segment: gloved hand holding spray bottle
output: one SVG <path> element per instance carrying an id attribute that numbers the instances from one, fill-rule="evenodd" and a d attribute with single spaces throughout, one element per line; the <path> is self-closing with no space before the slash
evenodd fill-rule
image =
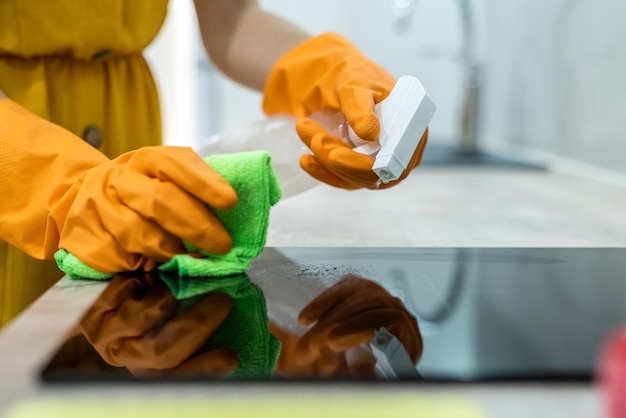
<path id="1" fill-rule="evenodd" d="M 435 105 L 419 81 L 415 77 L 405 76 L 399 78 L 389 95 L 374 107 L 375 113 L 380 123 L 380 133 L 378 141 L 369 141 L 359 138 L 348 124 L 342 112 L 328 110 L 316 111 L 309 116 L 332 136 L 344 142 L 354 151 L 368 156 L 374 160 L 372 169 L 378 178 L 378 185 L 388 184 L 401 178 L 407 169 L 412 169 L 411 161 L 416 155 L 420 158 L 426 141 L 428 125 L 435 111 Z M 203 156 L 219 153 L 229 153 L 262 149 L 266 150 L 272 155 L 272 163 L 285 197 L 294 195 L 314 187 L 320 182 L 307 174 L 301 167 L 299 161 L 302 154 L 311 153 L 296 132 L 296 118 L 289 115 L 276 115 L 263 120 L 229 132 L 216 134 L 208 138 L 205 145 L 198 152 Z M 276 325 L 285 331 L 300 338 L 308 329 L 297 322 L 298 312 L 293 312 L 273 319 L 280 319 Z M 351 349 L 346 353 L 348 362 L 357 363 L 367 355 L 368 347 L 358 346 Z"/>
<path id="2" fill-rule="evenodd" d="M 332 136 L 339 139 L 348 145 L 356 152 L 367 155 L 374 160 L 372 169 L 378 177 L 377 187 L 397 180 L 407 168 L 410 160 L 418 148 L 425 146 L 425 133 L 436 108 L 432 100 L 418 79 L 411 76 L 404 76 L 399 78 L 391 93 L 382 101 L 375 106 L 375 112 L 380 122 L 380 133 L 378 141 L 369 141 L 359 138 L 347 123 L 340 111 L 324 110 L 313 112 L 309 117 L 318 123 Z M 320 183 L 305 173 L 299 165 L 300 155 L 311 153 L 296 133 L 296 118 L 289 115 L 275 115 L 235 130 L 211 135 L 197 152 L 202 156 L 256 150 L 267 150 L 272 157 L 272 163 L 283 192 L 283 198 L 297 194 L 313 187 Z"/>

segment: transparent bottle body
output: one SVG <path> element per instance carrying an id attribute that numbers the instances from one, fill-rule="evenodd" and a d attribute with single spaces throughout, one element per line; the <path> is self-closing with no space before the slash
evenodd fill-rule
<path id="1" fill-rule="evenodd" d="M 272 163 L 282 190 L 283 198 L 298 194 L 314 187 L 320 183 L 303 170 L 299 164 L 300 157 L 304 154 L 311 154 L 311 152 L 298 136 L 295 128 L 296 118 L 289 115 L 275 115 L 235 129 L 217 133 L 209 136 L 197 150 L 202 157 L 217 154 L 233 153 L 256 150 L 265 150 L 271 155 Z M 319 111 L 314 113 L 309 117 L 316 121 L 331 135 L 340 139 L 352 147 L 359 146 L 359 138 L 352 134 L 342 113 L 337 111 Z"/>

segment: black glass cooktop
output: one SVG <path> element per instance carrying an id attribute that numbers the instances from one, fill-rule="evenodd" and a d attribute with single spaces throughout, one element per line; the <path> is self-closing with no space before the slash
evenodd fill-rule
<path id="1" fill-rule="evenodd" d="M 114 278 L 100 298 L 41 373 L 46 382 L 97 380 L 152 381 L 176 379 L 209 380 L 362 379 L 375 381 L 464 382 L 535 380 L 550 381 L 587 381 L 593 378 L 599 350 L 608 333 L 626 323 L 626 248 L 274 248 L 269 247 L 255 260 L 245 275 L 218 279 L 188 279 L 134 273 Z M 203 281 L 213 281 L 208 291 L 195 285 Z M 173 294 L 181 291 L 180 286 L 194 290 L 176 298 Z"/>

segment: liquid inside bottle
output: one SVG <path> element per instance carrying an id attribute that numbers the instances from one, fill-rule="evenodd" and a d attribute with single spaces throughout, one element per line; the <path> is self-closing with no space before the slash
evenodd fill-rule
<path id="1" fill-rule="evenodd" d="M 209 155 L 233 153 L 256 150 L 265 150 L 271 155 L 272 163 L 282 190 L 283 198 L 299 194 L 320 184 L 318 180 L 313 178 L 300 167 L 299 160 L 302 155 L 311 153 L 297 134 L 295 127 L 297 118 L 289 115 L 276 115 L 235 129 L 214 134 L 207 138 L 197 151 L 203 158 Z M 309 116 L 318 123 L 331 135 L 354 147 L 362 145 L 360 138 L 350 134 L 351 129 L 342 113 L 337 111 L 318 111 Z M 371 144 L 370 140 L 364 143 Z"/>

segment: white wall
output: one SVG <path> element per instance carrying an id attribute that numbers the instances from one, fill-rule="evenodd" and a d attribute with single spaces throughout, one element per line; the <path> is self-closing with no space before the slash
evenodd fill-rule
<path id="1" fill-rule="evenodd" d="M 493 143 L 518 143 L 621 172 L 626 173 L 626 59 L 626 27 L 623 22 L 626 15 L 626 2 L 619 0 L 491 0 L 488 7 L 487 26 L 487 59 L 489 88 L 485 103 L 487 116 L 482 130 Z"/>
<path id="2" fill-rule="evenodd" d="M 158 36 L 146 51 L 146 57 L 150 64 L 159 90 L 161 107 L 163 118 L 163 128 L 164 140 L 165 144 L 193 145 L 198 135 L 197 128 L 197 113 L 194 109 L 197 100 L 196 91 L 198 73 L 196 64 L 198 55 L 197 50 L 194 46 L 197 35 L 197 25 L 193 9 L 193 1 L 176 1 L 170 2 L 166 20 Z"/>

